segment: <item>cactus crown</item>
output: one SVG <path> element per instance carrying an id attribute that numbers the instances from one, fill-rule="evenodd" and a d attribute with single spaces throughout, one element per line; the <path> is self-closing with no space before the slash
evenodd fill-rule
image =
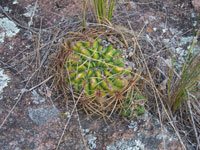
<path id="1" fill-rule="evenodd" d="M 84 89 L 84 95 L 89 98 L 94 97 L 101 97 L 105 98 L 113 96 L 117 92 L 122 91 L 127 85 L 128 81 L 123 77 L 129 73 L 130 73 L 131 69 L 124 69 L 123 59 L 120 55 L 120 50 L 114 49 L 112 45 L 109 45 L 104 48 L 101 44 L 101 39 L 96 39 L 98 40 L 77 42 L 75 46 L 71 47 L 73 52 L 68 58 L 65 65 L 65 68 L 68 68 L 69 76 L 67 80 L 68 84 L 70 82 L 75 91 L 79 93 Z"/>

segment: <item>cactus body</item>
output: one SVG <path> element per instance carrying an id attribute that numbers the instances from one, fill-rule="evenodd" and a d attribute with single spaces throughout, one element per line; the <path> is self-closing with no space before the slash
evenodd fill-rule
<path id="1" fill-rule="evenodd" d="M 125 88 L 127 84 L 127 80 L 123 76 L 123 74 L 127 74 L 131 72 L 130 68 L 129 70 L 125 69 L 123 63 L 123 59 L 120 55 L 120 50 L 115 50 L 112 45 L 108 45 L 105 49 L 101 44 L 101 40 L 99 39 L 90 42 L 77 42 L 75 46 L 71 47 L 74 53 L 69 56 L 66 62 L 65 67 L 69 72 L 69 76 L 66 83 L 69 83 L 69 78 L 75 90 L 78 93 L 82 92 L 79 90 L 83 89 L 86 97 L 96 97 L 100 96 L 104 98 L 108 97 L 113 96 L 116 91 L 121 91 Z"/>

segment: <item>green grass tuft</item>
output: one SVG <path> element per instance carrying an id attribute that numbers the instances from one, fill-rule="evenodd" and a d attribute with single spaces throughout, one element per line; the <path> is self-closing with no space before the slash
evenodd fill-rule
<path id="1" fill-rule="evenodd" d="M 197 99 L 200 97 L 200 90 L 199 92 L 200 86 L 200 51 L 198 48 L 196 51 L 195 49 L 195 45 L 197 45 L 197 39 L 199 36 L 200 31 L 199 29 L 191 45 L 185 62 L 180 73 L 180 78 L 177 79 L 179 80 L 175 82 L 175 88 L 171 89 L 174 91 L 170 92 L 171 83 L 172 84 L 174 84 L 173 79 L 173 72 L 174 72 L 173 66 L 170 72 L 168 84 L 168 102 L 171 107 L 173 111 L 177 110 L 182 103 L 188 100 Z"/>

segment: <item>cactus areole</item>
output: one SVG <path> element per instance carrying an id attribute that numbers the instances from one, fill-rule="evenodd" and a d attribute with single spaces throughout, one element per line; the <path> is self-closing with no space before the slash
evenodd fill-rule
<path id="1" fill-rule="evenodd" d="M 75 46 L 71 47 L 72 52 L 66 61 L 64 68 L 68 70 L 68 75 L 66 81 L 68 85 L 71 85 L 74 91 L 79 94 L 83 92 L 83 95 L 89 98 L 97 97 L 96 98 L 100 97 L 104 99 L 114 96 L 116 92 L 121 92 L 127 87 L 128 81 L 125 77 L 131 72 L 131 69 L 125 69 L 123 59 L 120 54 L 120 50 L 114 49 L 112 45 L 110 45 L 103 47 L 101 44 L 101 39 L 90 41 L 80 41 L 75 43 Z"/>

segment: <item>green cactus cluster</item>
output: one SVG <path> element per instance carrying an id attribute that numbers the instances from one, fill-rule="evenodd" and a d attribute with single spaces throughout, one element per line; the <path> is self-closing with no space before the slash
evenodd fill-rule
<path id="1" fill-rule="evenodd" d="M 67 83 L 70 83 L 76 92 L 79 93 L 83 90 L 83 95 L 89 98 L 94 97 L 98 97 L 108 98 L 114 95 L 116 91 L 121 91 L 127 86 L 128 80 L 124 77 L 131 73 L 131 69 L 125 69 L 124 63 L 121 54 L 120 50 L 114 49 L 112 45 L 110 45 L 103 47 L 101 43 L 101 39 L 90 41 L 79 41 L 71 48 L 72 52 L 66 61 L 65 65 L 65 69 L 67 68 L 69 73 L 69 77 L 67 79 Z"/>
<path id="2" fill-rule="evenodd" d="M 134 115 L 139 116 L 144 114 L 145 112 L 145 108 L 143 102 L 144 104 L 147 100 L 146 98 L 139 93 L 135 92 L 137 93 L 131 94 L 129 94 L 127 98 L 124 102 L 123 105 L 124 105 L 122 109 L 121 108 L 121 113 L 124 117 L 128 117 L 129 118 L 133 116 Z"/>

